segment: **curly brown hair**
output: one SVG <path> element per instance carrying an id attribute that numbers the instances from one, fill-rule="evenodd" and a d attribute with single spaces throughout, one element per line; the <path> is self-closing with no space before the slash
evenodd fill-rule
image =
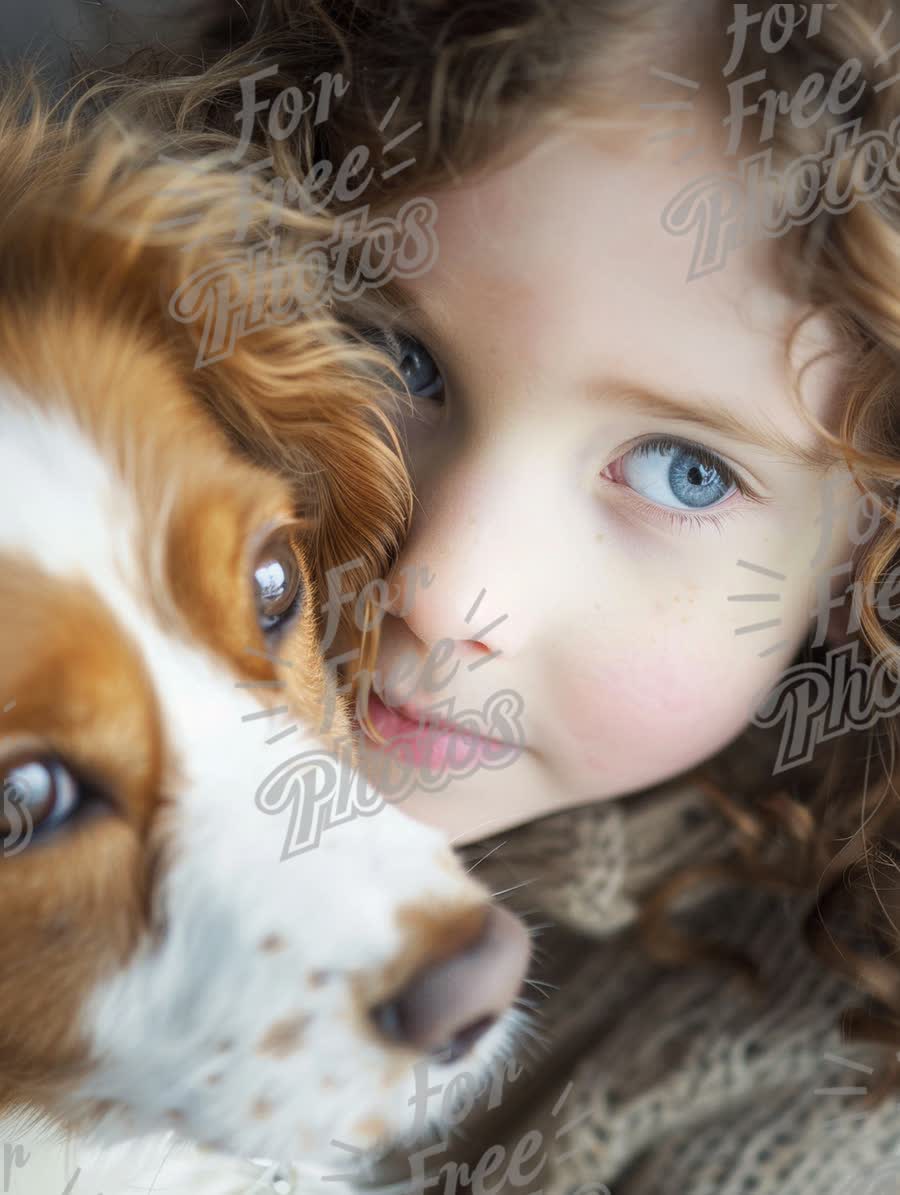
<path id="1" fill-rule="evenodd" d="M 317 160 L 339 163 L 355 145 L 366 146 L 376 168 L 366 198 L 374 209 L 393 207 L 412 195 L 514 160 L 555 124 L 586 121 L 612 135 L 628 136 L 623 114 L 635 114 L 634 93 L 672 100 L 671 74 L 691 79 L 718 118 L 729 108 L 728 80 L 741 76 L 748 110 L 742 139 L 769 145 L 773 170 L 839 145 L 830 176 L 851 197 L 840 212 L 819 204 L 815 216 L 789 228 L 776 259 L 784 289 L 803 303 L 807 314 L 785 333 L 786 360 L 806 319 L 826 313 L 839 333 L 846 399 L 838 435 L 816 424 L 824 461 L 843 462 L 883 512 L 877 533 L 853 559 L 856 581 L 865 588 L 891 582 L 900 547 L 891 498 L 900 475 L 900 429 L 896 393 L 900 380 L 900 209 L 890 187 L 871 195 L 873 162 L 860 142 L 834 143 L 835 129 L 856 120 L 860 134 L 888 130 L 900 113 L 900 77 L 895 70 L 889 27 L 894 5 L 862 0 L 811 6 L 774 53 L 756 36 L 747 38 L 735 69 L 722 72 L 732 50 L 727 27 L 735 7 L 718 0 L 391 0 L 273 0 L 245 8 L 240 29 L 223 24 L 210 33 L 203 65 L 146 54 L 129 66 L 145 79 L 142 106 L 155 97 L 175 125 L 233 133 L 242 77 L 276 66 L 257 86 L 257 97 L 271 101 L 288 85 L 308 87 L 326 72 L 341 72 L 351 85 L 326 122 L 305 124 L 288 140 L 273 139 L 260 116 L 254 134 L 270 155 L 275 175 L 302 178 Z M 867 1097 L 870 1107 L 898 1088 L 900 1035 L 899 808 L 895 791 L 900 719 L 891 716 L 820 742 L 809 761 L 785 774 L 773 771 L 776 732 L 753 725 L 724 751 L 697 769 L 694 777 L 738 830 L 737 858 L 691 867 L 667 878 L 643 905 L 639 926 L 647 950 L 661 962 L 704 961 L 738 966 L 756 983 L 760 971 L 753 960 L 680 933 L 671 916 L 685 890 L 712 883 L 770 888 L 805 904 L 805 940 L 826 967 L 847 977 L 863 999 L 840 1018 L 846 1037 L 889 1045 L 884 1072 Z M 811 117 L 765 103 L 767 89 L 794 97 L 814 73 L 837 87 L 843 65 L 856 61 L 855 98 L 836 112 L 827 103 Z M 886 661 L 892 675 L 900 658 L 900 630 L 863 605 L 858 643 L 865 662 Z M 780 32 L 792 7 L 762 2 L 749 9 Z M 795 661 L 821 665 L 823 653 L 809 638 Z M 388 110 L 391 130 L 404 130 L 403 143 L 393 144 L 383 125 Z M 415 168 L 391 170 L 410 157 Z"/>

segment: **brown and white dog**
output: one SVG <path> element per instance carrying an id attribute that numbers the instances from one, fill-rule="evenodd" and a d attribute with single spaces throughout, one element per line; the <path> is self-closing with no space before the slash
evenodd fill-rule
<path id="1" fill-rule="evenodd" d="M 196 331 L 171 316 L 168 298 L 192 271 L 233 251 L 226 235 L 247 192 L 223 166 L 191 171 L 190 186 L 170 186 L 182 170 L 139 135 L 111 126 L 82 133 L 33 108 L 26 118 L 18 95 L 0 113 L 0 767 L 4 782 L 0 892 L 0 1110 L 6 1132 L 19 1108 L 108 1143 L 167 1130 L 230 1155 L 349 1161 L 330 1141 L 365 1150 L 408 1129 L 415 1063 L 433 1058 L 432 1080 L 447 1083 L 463 1071 L 478 1075 L 509 1048 L 525 1015 L 513 1006 L 529 961 L 529 932 L 464 872 L 440 835 L 390 807 L 329 827 L 316 848 L 282 859 L 288 818 L 261 811 L 254 794 L 280 763 L 308 749 L 334 753 L 337 774 L 353 765 L 339 750 L 351 727 L 343 696 L 330 726 L 321 722 L 334 686 L 319 647 L 322 563 L 328 548 L 371 561 L 398 507 L 383 440 L 367 419 L 362 380 L 340 369 L 339 337 L 324 318 L 260 329 L 213 366 L 195 371 Z M 329 494 L 305 523 L 298 518 L 298 487 L 240 454 L 234 442 L 252 422 L 287 436 Z M 38 1193 L 22 1155 L 10 1189 Z"/>

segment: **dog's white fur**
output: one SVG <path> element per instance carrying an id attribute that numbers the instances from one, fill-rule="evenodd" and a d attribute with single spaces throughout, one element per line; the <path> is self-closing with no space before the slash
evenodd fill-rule
<path id="1" fill-rule="evenodd" d="M 365 1022 L 356 980 L 366 977 L 372 990 L 411 946 L 397 911 L 466 913 L 488 896 L 454 861 L 441 835 L 389 808 L 327 828 L 317 848 L 281 861 L 287 818 L 263 814 L 252 799 L 262 782 L 282 761 L 327 743 L 306 720 L 294 735 L 266 744 L 298 717 L 274 713 L 271 692 L 248 684 L 223 652 L 191 638 L 158 604 L 166 588 L 165 561 L 150 551 L 153 577 L 147 578 L 146 528 L 156 528 L 163 544 L 168 520 L 182 501 L 177 472 L 159 483 L 160 505 L 149 513 L 123 463 L 141 447 L 117 444 L 118 457 L 78 414 L 76 396 L 35 394 L 7 375 L 0 355 L 0 558 L 21 560 L 64 584 L 86 585 L 140 660 L 164 736 L 167 800 L 155 809 L 154 834 L 165 860 L 153 890 L 153 924 L 144 926 L 121 965 L 104 965 L 78 1009 L 72 1033 L 83 1044 L 87 1070 L 77 1084 L 62 1084 L 48 1119 L 16 1105 L 5 1108 L 0 1139 L 8 1147 L 0 1166 L 0 1188 L 17 1195 L 122 1195 L 132 1190 L 221 1195 L 288 1189 L 250 1159 L 303 1159 L 294 1190 L 341 1190 L 327 1175 L 347 1170 L 356 1152 L 405 1135 L 411 1126 L 416 1052 L 385 1043 Z M 458 1063 L 433 1066 L 432 1082 L 448 1084 L 458 1073 L 484 1075 L 488 1063 L 509 1048 L 518 1013 L 511 1011 Z M 31 848 L 10 861 L 26 878 Z M 65 1130 L 88 1110 L 93 1110 L 77 1136 Z M 34 353 L 42 351 L 42 328 L 33 327 Z M 78 304 L 78 278 L 71 278 L 71 303 Z"/>

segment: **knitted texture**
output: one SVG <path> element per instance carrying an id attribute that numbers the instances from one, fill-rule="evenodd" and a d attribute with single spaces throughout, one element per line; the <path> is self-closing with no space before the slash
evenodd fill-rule
<path id="1" fill-rule="evenodd" d="M 430 1151 L 427 1178 L 414 1181 L 422 1166 L 401 1150 L 382 1158 L 365 1188 L 383 1191 L 528 1195 L 646 1195 L 658 1192 L 704 1195 L 900 1195 L 900 1098 L 890 1097 L 874 1111 L 861 1106 L 880 1053 L 877 1046 L 844 1043 L 838 1023 L 842 1009 L 861 1002 L 858 991 L 825 969 L 802 939 L 802 910 L 783 895 L 734 889 L 699 892 L 679 905 L 679 927 L 749 954 L 759 964 L 765 992 L 757 997 L 737 974 L 706 963 L 667 968 L 650 960 L 633 927 L 638 897 L 685 862 L 726 858 L 734 848 L 734 830 L 703 793 L 692 784 L 675 784 L 641 794 L 557 814 L 471 846 L 465 852 L 477 875 L 534 921 L 546 913 L 554 925 L 538 939 L 545 952 L 536 977 L 556 985 L 539 1005 L 538 1022 L 545 1044 L 504 1091 L 501 1105 L 490 1109 L 487 1093 L 464 1120 Z M 517 1150 L 527 1164 L 512 1164 Z"/>

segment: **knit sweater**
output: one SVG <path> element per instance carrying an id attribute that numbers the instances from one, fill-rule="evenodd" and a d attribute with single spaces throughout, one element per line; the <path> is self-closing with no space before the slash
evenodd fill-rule
<path id="1" fill-rule="evenodd" d="M 900 1098 L 891 1096 L 873 1111 L 861 1108 L 879 1048 L 843 1043 L 837 1023 L 841 1009 L 861 1003 L 857 991 L 825 969 L 802 940 L 799 903 L 783 896 L 723 888 L 694 895 L 678 907 L 684 926 L 751 953 L 768 986 L 759 1000 L 742 980 L 708 964 L 665 966 L 651 961 L 634 928 L 638 901 L 659 879 L 688 861 L 726 859 L 736 844 L 731 824 L 693 784 L 676 784 L 550 816 L 465 849 L 479 876 L 543 929 L 538 939 L 534 1019 L 541 1041 L 523 1035 L 515 1060 L 494 1069 L 482 1095 L 448 1133 L 427 1136 L 368 1163 L 352 1186 L 302 1164 L 277 1172 L 176 1143 L 171 1135 L 122 1152 L 121 1179 L 111 1177 L 109 1155 L 103 1160 L 104 1195 L 151 1189 L 173 1195 L 353 1194 L 406 1195 L 425 1190 L 444 1195 L 871 1195 L 900 1194 Z M 60 1195 L 77 1162 L 86 1181 L 71 1195 L 95 1195 L 90 1159 L 70 1151 L 65 1167 L 48 1152 L 31 1159 L 26 1195 Z"/>
<path id="2" fill-rule="evenodd" d="M 634 928 L 638 900 L 663 877 L 688 862 L 726 860 L 737 842 L 732 825 L 694 784 L 678 784 L 558 814 L 488 840 L 467 851 L 472 860 L 491 852 L 476 872 L 534 920 L 537 909 L 554 925 L 540 941 L 548 952 L 540 977 L 557 985 L 541 1005 L 540 1028 L 548 1043 L 496 1102 L 497 1086 L 458 1127 L 467 1136 L 427 1155 L 438 1182 L 423 1188 L 443 1195 L 508 1193 L 518 1195 L 646 1195 L 662 1191 L 687 1195 L 898 1195 L 900 1191 L 900 1097 L 890 1096 L 876 1110 L 861 1109 L 874 1064 L 884 1057 L 877 1046 L 846 1044 L 838 1027 L 841 1010 L 862 1003 L 859 992 L 824 968 L 801 937 L 802 903 L 785 895 L 721 888 L 696 894 L 679 906 L 679 925 L 745 951 L 759 963 L 766 988 L 759 999 L 741 978 L 709 965 L 664 966 L 651 961 Z M 374 1172 L 382 1193 L 413 1191 L 421 1163 L 397 1151 Z M 464 1186 L 449 1158 L 468 1162 L 470 1175 L 482 1159 L 483 1185 Z"/>

